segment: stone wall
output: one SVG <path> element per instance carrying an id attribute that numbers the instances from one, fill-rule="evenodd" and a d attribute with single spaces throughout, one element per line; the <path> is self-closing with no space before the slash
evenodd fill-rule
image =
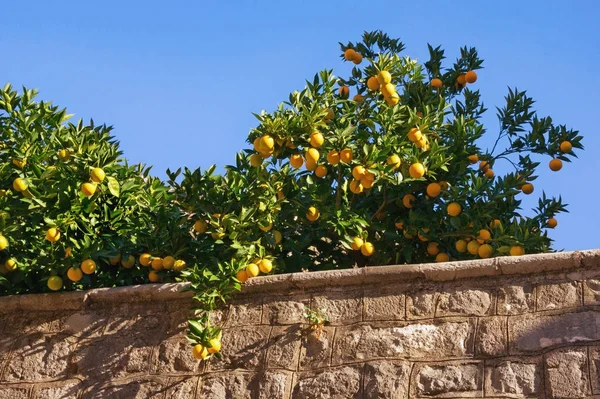
<path id="1" fill-rule="evenodd" d="M 222 360 L 194 361 L 185 338 L 186 319 L 191 302 L 189 294 L 180 294 L 181 285 L 171 284 L 96 290 L 70 293 L 0 298 L 0 398 L 469 398 L 585 398 L 600 394 L 600 250 L 452 263 L 382 267 L 254 278 L 229 306 L 213 314 L 214 322 L 224 327 Z M 319 339 L 307 329 L 304 310 L 325 307 L 330 321 Z"/>

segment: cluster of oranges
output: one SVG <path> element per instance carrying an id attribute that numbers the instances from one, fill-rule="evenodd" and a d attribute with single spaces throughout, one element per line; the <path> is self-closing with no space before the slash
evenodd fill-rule
<path id="1" fill-rule="evenodd" d="M 477 76 L 476 72 L 471 70 L 459 75 L 456 80 L 456 88 L 460 90 L 460 89 L 465 88 L 467 84 L 471 84 L 477 82 Z M 441 79 L 437 78 L 433 78 L 430 83 L 431 87 L 435 89 L 440 89 L 443 87 L 443 83 Z"/>
<path id="2" fill-rule="evenodd" d="M 374 91 L 379 90 L 383 96 L 385 101 L 388 105 L 392 106 L 396 105 L 400 101 L 400 97 L 397 92 L 396 87 L 392 82 L 392 76 L 390 72 L 385 70 L 381 70 L 376 76 L 372 76 L 367 79 L 367 86 L 369 90 Z"/>
<path id="3" fill-rule="evenodd" d="M 206 359 L 210 355 L 215 353 L 220 352 L 222 344 L 221 343 L 221 335 L 208 341 L 210 346 L 204 346 L 200 344 L 196 344 L 192 349 L 192 354 L 195 359 L 202 360 Z"/>
<path id="4" fill-rule="evenodd" d="M 261 272 L 267 274 L 271 272 L 273 268 L 272 260 L 265 258 L 261 259 L 256 257 L 252 262 L 245 266 L 245 268 L 238 271 L 236 277 L 241 283 L 245 283 L 250 278 L 258 276 Z"/>
<path id="5" fill-rule="evenodd" d="M 374 245 L 371 242 L 365 241 L 360 237 L 359 238 L 358 236 L 353 238 L 352 242 L 350 244 L 352 249 L 356 251 L 360 251 L 363 255 L 368 257 L 372 255 L 375 251 Z"/>

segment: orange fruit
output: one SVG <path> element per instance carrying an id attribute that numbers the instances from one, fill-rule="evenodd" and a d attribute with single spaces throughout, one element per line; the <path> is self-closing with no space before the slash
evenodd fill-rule
<path id="1" fill-rule="evenodd" d="M 208 355 L 209 354 L 208 349 L 199 344 L 198 344 L 193 347 L 192 352 L 193 355 L 195 359 L 201 360 L 205 359 Z"/>
<path id="2" fill-rule="evenodd" d="M 268 259 L 261 259 L 258 264 L 259 270 L 263 273 L 270 273 L 272 269 L 272 262 Z"/>
<path id="3" fill-rule="evenodd" d="M 130 255 L 126 258 L 128 259 L 123 259 L 121 260 L 121 264 L 124 268 L 128 269 L 132 268 L 135 264 L 135 257 L 132 255 Z"/>
<path id="4" fill-rule="evenodd" d="M 150 282 L 155 283 L 161 282 L 162 281 L 162 277 L 154 270 L 150 270 L 148 274 L 148 278 Z"/>
<path id="5" fill-rule="evenodd" d="M 457 77 L 457 83 L 462 87 L 463 87 L 467 84 L 466 77 L 464 74 L 462 74 Z"/>
<path id="6" fill-rule="evenodd" d="M 534 190 L 534 186 L 530 183 L 525 183 L 521 188 L 522 192 L 527 195 L 531 194 Z"/>
<path id="7" fill-rule="evenodd" d="M 0 265 L 1 266 L 3 266 L 6 271 L 6 273 L 16 270 L 18 265 L 15 259 L 10 258 L 5 261 L 4 265 Z"/>
<path id="8" fill-rule="evenodd" d="M 556 219 L 554 218 L 549 218 L 547 222 L 547 226 L 550 228 L 554 228 L 556 227 L 558 223 Z"/>
<path id="9" fill-rule="evenodd" d="M 358 102 L 356 103 L 360 103 L 364 102 L 365 97 L 359 94 L 357 94 L 353 97 L 353 101 Z"/>
<path id="10" fill-rule="evenodd" d="M 89 275 L 94 273 L 96 269 L 96 264 L 92 259 L 89 259 L 85 260 L 81 263 L 80 268 L 82 272 Z"/>
<path id="11" fill-rule="evenodd" d="M 146 267 L 150 266 L 152 260 L 152 256 L 150 254 L 146 253 L 143 254 L 139 256 L 139 262 L 142 266 Z"/>
<path id="12" fill-rule="evenodd" d="M 307 159 L 306 162 L 306 169 L 310 171 L 315 171 L 317 167 L 317 163 L 314 161 L 310 159 Z"/>
<path id="13" fill-rule="evenodd" d="M 260 271 L 259 267 L 255 263 L 251 263 L 246 266 L 246 273 L 249 278 L 255 277 L 259 275 Z"/>
<path id="14" fill-rule="evenodd" d="M 459 216 L 461 214 L 462 210 L 462 209 L 461 205 L 455 202 L 451 202 L 453 203 L 448 204 L 447 209 L 448 214 L 453 217 Z"/>
<path id="15" fill-rule="evenodd" d="M 311 146 L 317 148 L 321 147 L 324 142 L 324 138 L 322 134 L 319 132 L 313 132 L 310 136 L 310 142 Z"/>
<path id="16" fill-rule="evenodd" d="M 91 170 L 90 176 L 91 180 L 96 183 L 99 183 L 103 181 L 105 177 L 105 173 L 102 168 L 95 168 Z"/>
<path id="17" fill-rule="evenodd" d="M 472 255 L 477 255 L 480 245 L 476 240 L 471 240 L 467 245 L 467 251 Z"/>
<path id="18" fill-rule="evenodd" d="M 315 171 L 316 176 L 320 178 L 322 178 L 326 176 L 328 171 L 327 172 L 327 168 L 323 165 L 318 165 Z"/>
<path id="19" fill-rule="evenodd" d="M 258 143 L 258 147 L 259 147 L 258 151 L 262 153 L 268 153 L 273 151 L 275 144 L 274 138 L 269 135 L 265 135 L 261 137 Z"/>
<path id="20" fill-rule="evenodd" d="M 483 172 L 485 173 L 490 167 L 489 162 L 485 161 L 481 161 L 479 165 L 479 169 Z"/>
<path id="21" fill-rule="evenodd" d="M 449 255 L 446 253 L 440 253 L 436 256 L 435 261 L 438 262 L 448 262 L 449 260 Z"/>
<path id="22" fill-rule="evenodd" d="M 396 93 L 396 87 L 394 84 L 390 83 L 386 83 L 386 84 L 381 85 L 381 92 L 384 96 L 385 97 L 389 97 Z"/>
<path id="23" fill-rule="evenodd" d="M 404 207 L 409 208 L 409 209 L 413 207 L 414 202 L 416 201 L 416 197 L 412 194 L 407 194 L 403 196 L 402 202 L 404 206 Z"/>
<path id="24" fill-rule="evenodd" d="M 439 182 L 441 189 L 444 191 L 448 190 L 449 186 L 448 182 L 443 180 Z"/>
<path id="25" fill-rule="evenodd" d="M 236 277 L 241 283 L 245 283 L 248 279 L 249 278 L 245 270 L 239 270 L 236 275 Z"/>
<path id="26" fill-rule="evenodd" d="M 53 243 L 59 240 L 61 235 L 60 231 L 56 228 L 52 227 L 53 228 L 48 229 L 45 236 L 47 241 L 49 241 Z"/>
<path id="27" fill-rule="evenodd" d="M 344 58 L 348 61 L 353 61 L 355 58 L 357 54 L 355 50 L 351 48 L 349 48 L 345 50 L 344 54 Z"/>
<path id="28" fill-rule="evenodd" d="M 364 188 L 360 180 L 354 180 L 350 183 L 349 187 L 350 191 L 355 194 L 359 194 L 363 192 L 363 188 Z"/>
<path id="29" fill-rule="evenodd" d="M 63 149 L 58 151 L 58 157 L 61 161 L 65 162 L 69 161 L 69 160 L 71 156 L 70 151 L 66 149 Z"/>
<path id="30" fill-rule="evenodd" d="M 347 86 L 341 86 L 339 89 L 339 93 L 338 91 L 339 96 L 345 99 L 347 99 L 349 95 L 350 90 L 349 89 Z"/>
<path id="31" fill-rule="evenodd" d="M 27 190 L 28 186 L 28 185 L 24 179 L 19 177 L 20 178 L 16 178 L 13 182 L 13 187 L 15 191 L 20 192 Z"/>
<path id="32" fill-rule="evenodd" d="M 215 353 L 220 351 L 221 349 L 221 343 L 220 339 L 216 338 L 214 338 L 209 341 L 210 347 L 208 348 L 208 352 L 211 353 Z"/>
<path id="33" fill-rule="evenodd" d="M 294 168 L 299 169 L 297 168 L 301 168 L 304 163 L 304 161 L 303 157 L 299 154 L 294 154 L 290 156 L 290 165 Z"/>
<path id="34" fill-rule="evenodd" d="M 314 148 L 309 148 L 306 152 L 305 157 L 307 161 L 318 162 L 320 155 L 319 151 Z"/>
<path id="35" fill-rule="evenodd" d="M 333 150 L 328 153 L 327 158 L 328 163 L 332 165 L 336 165 L 338 164 L 340 160 L 340 155 L 338 151 Z"/>
<path id="36" fill-rule="evenodd" d="M 383 97 L 385 101 L 388 105 L 393 106 L 399 103 L 400 99 L 399 95 L 396 93 L 392 93 L 391 95 Z"/>
<path id="37" fill-rule="evenodd" d="M 319 219 L 320 215 L 320 213 L 318 209 L 313 206 L 312 206 L 308 208 L 306 215 L 306 217 L 309 221 L 314 222 Z"/>
<path id="38" fill-rule="evenodd" d="M 360 249 L 361 253 L 365 256 L 371 256 L 374 252 L 375 249 L 373 244 L 369 242 L 364 242 Z"/>
<path id="39" fill-rule="evenodd" d="M 275 242 L 276 245 L 280 244 L 282 240 L 283 237 L 281 232 L 277 230 L 273 230 L 273 234 Z"/>
<path id="40" fill-rule="evenodd" d="M 562 161 L 559 159 L 552 159 L 549 164 L 550 169 L 553 171 L 559 171 L 562 167 Z"/>
<path id="41" fill-rule="evenodd" d="M 76 282 L 82 279 L 83 278 L 83 274 L 81 269 L 80 268 L 76 268 L 70 267 L 67 272 L 67 276 L 70 281 Z"/>
<path id="42" fill-rule="evenodd" d="M 478 159 L 479 161 L 478 155 L 474 154 L 470 155 L 469 154 L 468 158 L 471 164 L 474 164 L 478 162 Z"/>
<path id="43" fill-rule="evenodd" d="M 510 256 L 521 256 L 525 254 L 525 250 L 522 246 L 516 245 L 511 247 L 509 252 L 510 254 Z"/>
<path id="44" fill-rule="evenodd" d="M 262 165 L 263 159 L 261 155 L 257 154 L 252 154 L 250 157 L 250 163 L 252 167 L 258 167 Z"/>
<path id="45" fill-rule="evenodd" d="M 159 271 L 163 269 L 164 267 L 163 263 L 163 259 L 160 257 L 154 257 L 152 260 L 151 265 L 152 269 L 156 271 Z"/>
<path id="46" fill-rule="evenodd" d="M 427 149 L 427 142 L 425 138 L 426 137 L 424 137 L 419 140 L 415 142 L 416 147 L 422 149 Z"/>
<path id="47" fill-rule="evenodd" d="M 48 288 L 53 291 L 57 291 L 61 289 L 63 285 L 63 281 L 61 277 L 57 276 L 52 276 L 48 279 L 47 284 Z"/>
<path id="48" fill-rule="evenodd" d="M 443 86 L 443 82 L 439 78 L 435 78 L 431 80 L 430 85 L 434 88 L 438 89 L 442 87 Z"/>
<path id="49" fill-rule="evenodd" d="M 364 167 L 365 166 L 358 165 L 354 167 L 352 171 L 352 176 L 355 178 L 353 179 L 359 180 L 364 176 L 366 171 Z"/>
<path id="50" fill-rule="evenodd" d="M 467 243 L 466 241 L 461 239 L 462 240 L 457 240 L 455 247 L 458 252 L 463 253 L 467 252 Z"/>
<path id="51" fill-rule="evenodd" d="M 366 176 L 362 178 L 361 177 L 360 182 L 363 187 L 363 188 L 368 189 L 372 188 L 374 181 L 369 179 Z"/>
<path id="52" fill-rule="evenodd" d="M 163 268 L 167 270 L 168 270 L 172 269 L 175 262 L 175 258 L 172 256 L 167 256 L 165 257 L 164 257 L 162 262 L 163 264 Z"/>
<path id="53" fill-rule="evenodd" d="M 380 71 L 377 75 L 378 84 L 383 85 L 387 83 L 391 83 L 392 78 L 391 74 L 387 71 L 383 70 L 385 71 Z"/>
<path id="54" fill-rule="evenodd" d="M 354 237 L 351 243 L 351 248 L 354 250 L 360 250 L 364 243 L 363 239 L 359 237 Z"/>
<path id="55" fill-rule="evenodd" d="M 423 177 L 425 173 L 425 169 L 423 164 L 421 163 L 415 163 L 410 166 L 409 171 L 409 175 L 413 178 L 417 179 Z"/>
<path id="56" fill-rule="evenodd" d="M 388 156 L 386 161 L 387 165 L 392 165 L 394 170 L 400 167 L 401 165 L 401 161 L 400 157 L 396 154 L 394 154 L 389 156 Z"/>
<path id="57" fill-rule="evenodd" d="M 208 227 L 207 223 L 203 220 L 199 219 L 194 223 L 193 227 L 196 232 L 200 234 L 202 234 L 206 232 Z"/>
<path id="58" fill-rule="evenodd" d="M 435 256 L 440 253 L 439 244 L 435 242 L 434 242 L 430 242 L 427 246 L 427 253 L 431 256 Z"/>
<path id="59" fill-rule="evenodd" d="M 430 240 L 424 235 L 430 233 L 430 229 L 426 228 L 423 228 L 421 232 L 420 230 L 417 235 L 418 235 L 419 240 L 423 242 L 427 242 Z"/>
<path id="60" fill-rule="evenodd" d="M 477 75 L 475 71 L 469 71 L 464 75 L 465 77 L 465 81 L 470 84 L 475 83 L 477 79 Z"/>
<path id="61" fill-rule="evenodd" d="M 109 258 L 109 263 L 114 266 L 115 265 L 117 265 L 121 260 L 121 254 L 117 254 L 116 256 Z"/>
<path id="62" fill-rule="evenodd" d="M 422 139 L 423 137 L 422 132 L 417 128 L 412 128 L 408 133 L 408 137 L 410 141 L 415 142 L 416 142 Z"/>
<path id="63" fill-rule="evenodd" d="M 491 169 L 487 169 L 489 170 L 485 171 L 484 175 L 489 179 L 490 179 L 494 178 L 495 174 L 493 170 Z"/>
<path id="64" fill-rule="evenodd" d="M 399 221 L 395 223 L 395 227 L 400 230 L 403 228 L 404 224 L 404 222 L 400 221 Z"/>
<path id="65" fill-rule="evenodd" d="M 491 234 L 488 230 L 484 229 L 481 229 L 477 238 L 479 243 L 482 244 L 487 240 L 490 240 L 491 238 Z"/>
<path id="66" fill-rule="evenodd" d="M 352 161 L 353 159 L 353 154 L 352 149 L 348 148 L 344 148 L 340 153 L 340 160 L 343 162 L 348 163 Z"/>
<path id="67" fill-rule="evenodd" d="M 441 192 L 441 188 L 440 184 L 433 182 L 428 185 L 426 189 L 427 195 L 433 198 L 435 198 L 439 196 Z"/>
<path id="68" fill-rule="evenodd" d="M 482 244 L 484 245 L 480 245 L 478 249 L 478 253 L 479 257 L 483 259 L 491 257 L 493 253 L 493 248 L 491 245 L 487 244 Z"/>
<path id="69" fill-rule="evenodd" d="M 490 222 L 489 226 L 491 227 L 489 228 L 496 228 L 501 226 L 501 221 L 498 219 L 494 219 L 494 220 Z"/>
<path id="70" fill-rule="evenodd" d="M 356 53 L 356 55 L 352 62 L 357 65 L 361 63 L 363 58 L 363 57 L 360 53 Z"/>
<path id="71" fill-rule="evenodd" d="M 176 260 L 173 266 L 173 270 L 177 271 L 181 271 L 185 269 L 186 265 L 186 262 L 183 260 Z"/>
<path id="72" fill-rule="evenodd" d="M 568 141 L 564 141 L 560 143 L 560 151 L 564 153 L 568 153 L 572 151 L 572 144 Z"/>
<path id="73" fill-rule="evenodd" d="M 96 184 L 95 184 L 87 182 L 81 185 L 81 191 L 85 196 L 89 197 L 93 196 L 96 190 Z"/>
<path id="74" fill-rule="evenodd" d="M 259 227 L 262 231 L 266 232 L 271 230 L 273 226 L 273 222 L 269 220 L 263 220 L 263 221 L 259 223 Z"/>
<path id="75" fill-rule="evenodd" d="M 253 147 L 255 151 L 260 152 L 260 137 L 256 137 L 253 142 Z"/>
<path id="76" fill-rule="evenodd" d="M 380 88 L 380 84 L 377 78 L 378 77 L 373 76 L 369 78 L 368 77 L 367 84 L 368 89 L 374 91 L 379 89 Z"/>

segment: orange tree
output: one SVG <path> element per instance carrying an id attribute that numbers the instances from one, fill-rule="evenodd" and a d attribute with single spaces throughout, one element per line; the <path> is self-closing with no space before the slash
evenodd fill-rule
<path id="1" fill-rule="evenodd" d="M 361 42 L 341 44 L 341 59 L 354 64 L 349 78 L 334 77 L 331 70 L 322 71 L 273 112 L 256 114 L 259 123 L 247 137 L 253 148 L 237 153 L 235 165 L 226 166 L 224 176 L 214 174 L 214 169 L 169 173 L 172 190 L 187 217 L 195 238 L 189 246 L 194 267 L 185 272 L 200 303 L 196 319 L 190 321 L 190 337 L 195 357 L 203 359 L 220 349 L 220 331 L 210 326 L 208 314 L 244 282 L 262 272 L 293 272 L 364 266 L 484 258 L 551 251 L 551 242 L 546 229 L 556 227 L 555 215 L 566 210 L 560 198 L 549 198 L 543 193 L 531 217 L 522 216 L 520 196 L 532 194 L 539 164 L 532 156 L 550 158 L 550 170 L 557 171 L 575 156 L 573 149 L 583 149 L 578 132 L 553 123 L 550 117 L 539 117 L 532 107 L 534 102 L 524 91 L 510 90 L 504 106 L 498 109 L 500 128 L 492 149 L 479 147 L 485 129 L 480 121 L 485 110 L 476 87 L 477 71 L 483 66 L 475 48 L 462 48 L 454 65 L 443 69 L 444 51 L 429 46 L 430 59 L 422 65 L 401 53 L 404 45 L 381 32 L 365 33 Z M 501 177 L 493 171 L 502 161 L 512 170 Z"/>

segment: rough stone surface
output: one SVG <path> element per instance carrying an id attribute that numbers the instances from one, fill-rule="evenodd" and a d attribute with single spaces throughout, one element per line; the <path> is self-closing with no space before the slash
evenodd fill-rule
<path id="1" fill-rule="evenodd" d="M 258 399 L 280 399 L 289 398 L 291 390 L 291 385 L 293 377 L 291 373 L 282 371 L 269 371 L 260 376 L 258 383 Z"/>
<path id="2" fill-rule="evenodd" d="M 185 378 L 171 379 L 169 380 L 165 394 L 165 398 L 174 399 L 186 399 L 195 397 L 196 391 L 198 385 L 199 379 L 198 377 L 193 377 L 191 378 Z"/>
<path id="3" fill-rule="evenodd" d="M 428 365 L 422 366 L 416 374 L 416 391 L 419 397 L 480 397 L 482 393 L 483 369 L 483 365 L 475 363 L 467 364 L 458 364 L 434 365 Z"/>
<path id="4" fill-rule="evenodd" d="M 364 399 L 389 399 L 404 398 L 408 397 L 409 383 L 411 364 L 405 361 L 378 361 L 365 364 L 363 381 L 364 387 Z"/>
<path id="5" fill-rule="evenodd" d="M 317 337 L 316 333 L 305 328 L 302 335 L 300 355 L 300 369 L 313 369 L 330 366 L 330 364 L 333 341 L 335 333 L 335 328 L 331 327 L 325 327 L 319 337 Z"/>
<path id="6" fill-rule="evenodd" d="M 82 387 L 82 383 L 78 380 L 72 380 L 65 383 L 55 383 L 48 385 L 39 387 L 38 389 L 34 391 L 33 396 L 34 399 L 56 399 L 73 398 L 77 397 L 79 392 Z"/>
<path id="7" fill-rule="evenodd" d="M 304 314 L 310 303 L 310 298 L 306 296 L 300 296 L 296 297 L 284 297 L 269 299 L 265 302 L 263 309 L 264 313 L 263 315 L 266 323 L 273 325 L 284 324 L 296 324 L 306 322 Z"/>
<path id="8" fill-rule="evenodd" d="M 572 349 L 568 348 L 552 352 L 547 355 L 545 360 L 546 366 L 546 379 L 548 398 L 580 398 L 589 394 L 590 390 L 588 374 L 587 350 L 585 348 L 581 349 Z"/>
<path id="9" fill-rule="evenodd" d="M 224 330 L 222 341 L 222 347 L 229 349 L 222 352 L 222 360 L 212 359 L 208 364 L 209 370 L 236 369 L 236 368 L 250 370 L 258 369 L 264 361 L 266 347 L 271 328 L 268 326 L 256 326 L 254 327 L 237 327 Z"/>
<path id="10" fill-rule="evenodd" d="M 600 279 L 595 278 L 593 279 L 588 279 L 583 283 L 584 295 L 584 303 L 587 305 L 596 305 L 600 304 Z"/>
<path id="11" fill-rule="evenodd" d="M 298 365 L 298 359 L 300 351 L 301 339 L 302 330 L 300 326 L 291 326 L 287 327 L 273 327 L 271 334 L 271 338 L 268 346 L 267 365 L 270 368 L 281 368 L 291 370 L 296 370 Z"/>
<path id="12" fill-rule="evenodd" d="M 246 301 L 242 302 L 235 302 L 230 305 L 226 324 L 228 327 L 239 326 L 246 326 L 260 324 L 262 316 L 262 305 L 259 301 L 255 302 L 250 302 Z"/>
<path id="13" fill-rule="evenodd" d="M 326 398 L 337 399 L 341 399 L 360 398 L 360 388 L 361 376 L 359 370 L 355 367 L 343 367 L 340 368 L 328 370 L 315 374 L 301 374 L 299 375 L 293 391 L 292 398 L 305 399 L 322 399 Z"/>
<path id="14" fill-rule="evenodd" d="M 533 311 L 535 306 L 534 288 L 531 285 L 527 284 L 525 285 L 510 285 L 502 287 L 498 290 L 498 295 L 497 312 L 501 315 L 509 315 L 520 314 Z"/>
<path id="15" fill-rule="evenodd" d="M 183 337 L 178 337 L 173 339 L 169 339 L 161 342 L 154 354 L 155 357 L 152 362 L 155 367 L 154 371 L 159 374 L 193 374 L 199 372 L 201 363 L 195 359 L 192 355 L 189 342 Z"/>
<path id="16" fill-rule="evenodd" d="M 435 308 L 435 302 L 437 294 L 434 292 L 421 292 L 409 295 L 408 294 L 406 303 L 407 311 L 407 319 L 418 319 L 431 318 L 434 316 Z"/>
<path id="17" fill-rule="evenodd" d="M 25 399 L 29 398 L 31 388 L 8 387 L 4 387 L 0 385 L 0 399 Z"/>
<path id="18" fill-rule="evenodd" d="M 592 378 L 591 382 L 592 388 L 593 393 L 597 395 L 600 394 L 600 347 L 596 346 L 589 347 L 589 355 L 591 371 Z"/>
<path id="19" fill-rule="evenodd" d="M 388 289 L 384 290 L 376 289 L 368 289 L 364 295 L 364 320 L 403 320 L 405 317 L 405 296 L 395 290 Z"/>
<path id="20" fill-rule="evenodd" d="M 456 315 L 468 315 L 481 316 L 486 315 L 491 308 L 492 300 L 490 293 L 482 290 L 465 289 L 452 292 L 444 293 L 440 294 L 437 305 L 436 316 L 440 317 Z"/>
<path id="21" fill-rule="evenodd" d="M 563 283 L 560 283 L 537 286 L 537 310 L 552 310 L 556 309 L 581 306 L 582 304 L 582 290 L 580 282 L 567 282 Z"/>
<path id="22" fill-rule="evenodd" d="M 495 356 L 504 355 L 507 353 L 507 333 L 506 329 L 507 321 L 505 317 L 496 316 L 494 317 L 479 318 L 478 329 L 475 340 L 475 351 L 477 355 Z"/>
<path id="23" fill-rule="evenodd" d="M 333 291 L 324 295 L 318 295 L 313 297 L 313 302 L 311 306 L 314 310 L 324 309 L 328 317 L 329 323 L 333 325 L 346 324 L 356 322 L 362 320 L 362 293 L 358 291 Z"/>
<path id="24" fill-rule="evenodd" d="M 527 361 L 516 360 L 505 360 L 493 361 L 486 366 L 486 373 L 485 390 L 489 396 L 497 396 L 521 398 L 538 395 L 541 389 L 542 381 L 541 370 L 538 359 L 534 359 Z"/>
<path id="25" fill-rule="evenodd" d="M 217 399 L 227 399 L 232 398 L 239 399 L 249 399 L 252 397 L 251 386 L 250 387 L 252 376 L 248 374 L 241 374 L 235 373 L 229 374 L 219 374 L 211 374 L 201 378 L 199 389 L 196 398 Z"/>
<path id="26" fill-rule="evenodd" d="M 90 399 L 162 399 L 166 386 L 166 381 L 156 378 L 141 377 L 137 379 L 131 379 L 102 383 L 104 384 L 95 384 L 88 388 L 80 397 Z"/>

